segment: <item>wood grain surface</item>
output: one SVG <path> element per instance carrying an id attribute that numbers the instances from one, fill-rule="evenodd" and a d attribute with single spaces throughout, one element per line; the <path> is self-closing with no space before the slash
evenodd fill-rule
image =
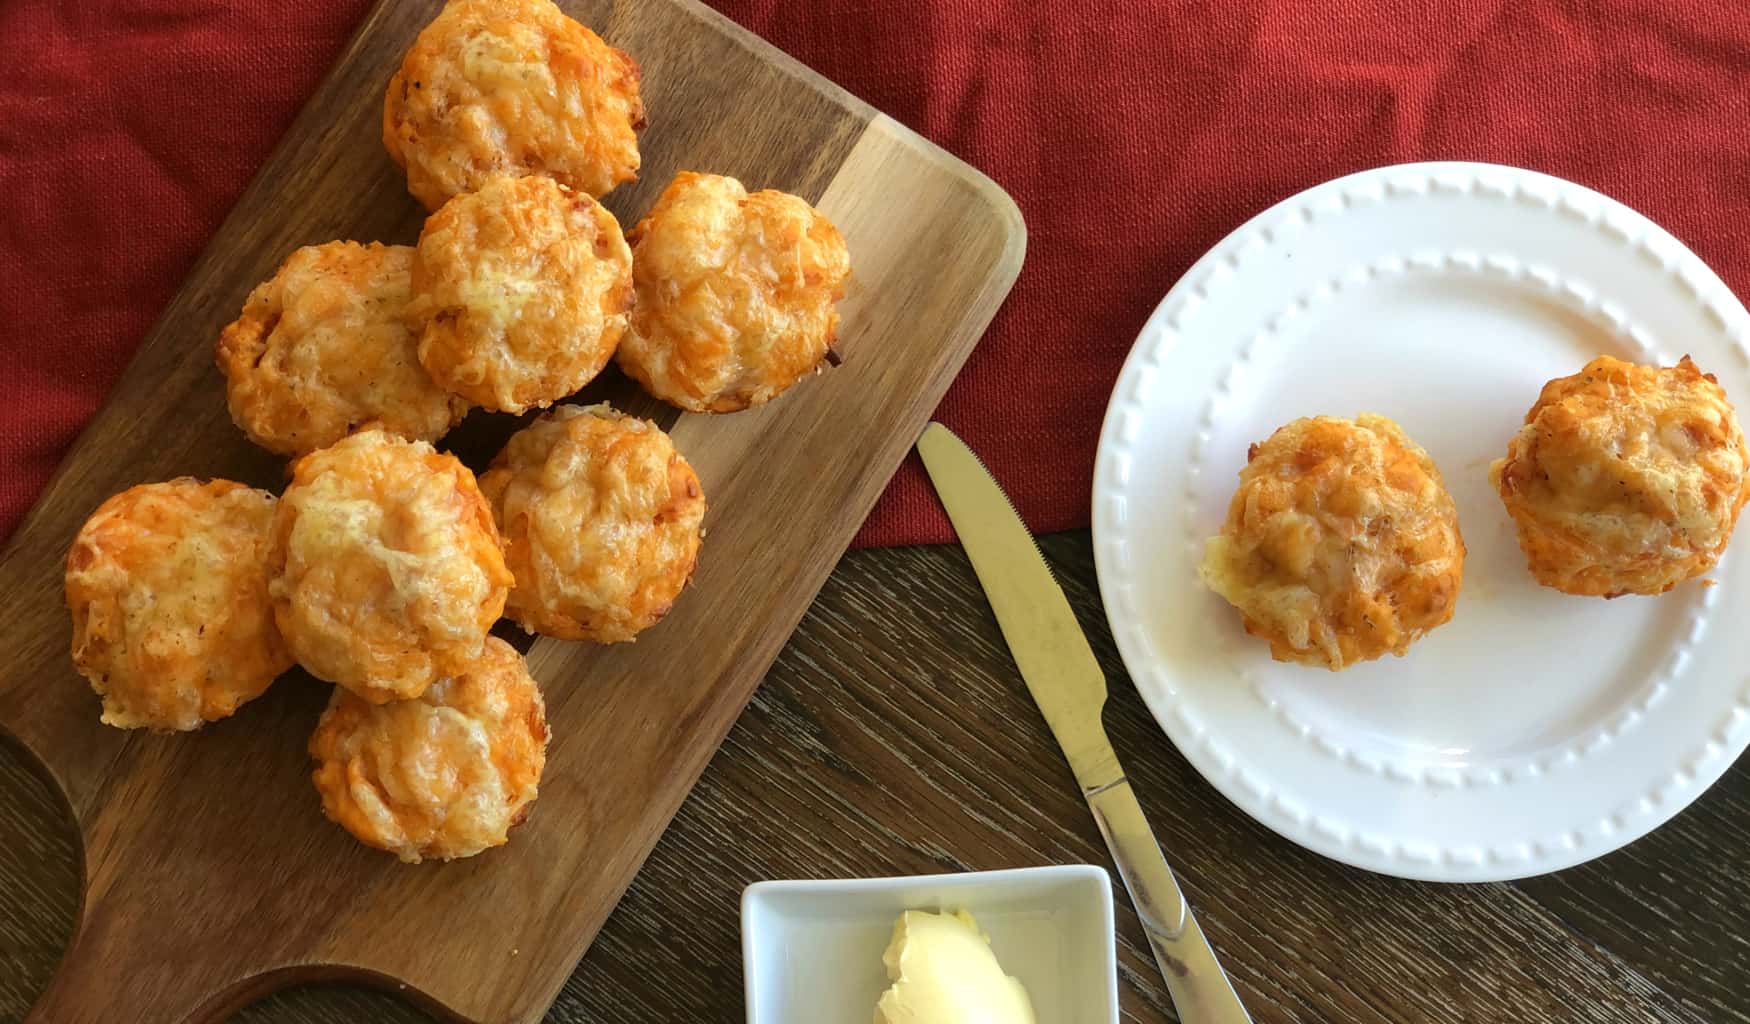
<path id="1" fill-rule="evenodd" d="M 755 697 L 546 1018 L 564 1024 L 742 1020 L 738 900 L 743 885 L 761 878 L 876 875 L 1076 862 L 1110 865 L 1069 773 L 1023 687 L 963 554 L 953 547 L 856 552 L 842 561 Z M 1106 725 L 1184 886 L 1258 1023 L 1733 1024 L 1750 1021 L 1750 773 L 1742 762 L 1673 822 L 1614 855 L 1553 876 L 1505 885 L 1445 886 L 1376 877 L 1307 853 L 1250 821 L 1201 781 L 1159 732 L 1124 674 L 1099 608 L 1088 538 L 1081 533 L 1044 538 L 1043 545 L 1113 683 Z M 0 759 L 0 1020 L 16 1020 L 46 981 L 69 930 L 76 900 L 71 832 L 45 791 L 13 758 Z M 394 996 L 349 986 L 300 987 L 249 1006 L 232 1019 L 250 1024 L 395 1024 L 433 1020 Z M 1119 894 L 1121 997 L 1125 1022 L 1174 1020 L 1136 921 Z"/>
<path id="2" fill-rule="evenodd" d="M 844 364 L 762 408 L 730 416 L 679 416 L 645 399 L 613 372 L 578 397 L 659 416 L 702 479 L 711 508 L 699 571 L 670 617 L 636 643 L 613 646 L 522 640 L 553 730 L 540 799 L 508 849 L 450 864 L 405 865 L 357 843 L 319 815 L 303 749 L 329 688 L 295 671 L 234 717 L 183 737 L 126 733 L 99 725 L 97 701 L 68 662 L 69 624 L 60 598 L 63 554 L 80 523 L 103 498 L 132 484 L 182 475 L 221 476 L 278 489 L 283 463 L 250 445 L 228 419 L 210 347 L 252 288 L 295 246 L 335 237 L 411 242 L 423 218 L 379 142 L 384 83 L 439 3 L 382 1 L 373 12 L 230 216 L 0 559 L 0 723 L 45 765 L 78 821 L 84 894 L 68 950 L 27 1019 L 50 1024 L 217 1020 L 265 992 L 310 979 L 370 979 L 462 1020 L 500 1023 L 538 1020 L 741 711 L 1019 272 L 1025 233 L 1013 203 L 986 179 L 692 0 L 579 1 L 565 6 L 641 60 L 648 117 L 642 178 L 605 201 L 629 225 L 679 168 L 713 170 L 805 196 L 840 226 L 853 254 L 854 274 L 838 342 Z M 478 469 L 519 424 L 516 418 L 475 413 L 450 446 Z"/>

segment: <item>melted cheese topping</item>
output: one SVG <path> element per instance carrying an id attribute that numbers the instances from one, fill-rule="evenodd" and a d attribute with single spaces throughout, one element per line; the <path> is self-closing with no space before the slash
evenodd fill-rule
<path id="1" fill-rule="evenodd" d="M 310 754 L 319 762 L 312 776 L 327 815 L 366 844 L 392 852 L 406 862 L 467 857 L 507 841 L 509 829 L 523 820 L 538 792 L 548 737 L 541 696 L 520 655 L 501 640 L 491 637 L 463 673 L 434 682 L 418 698 L 376 706 L 338 688 L 309 743 Z"/>
<path id="2" fill-rule="evenodd" d="M 574 192 L 544 178 L 496 178 L 474 193 L 456 198 L 427 220 L 412 266 L 413 300 L 406 313 L 419 332 L 418 358 L 434 380 L 484 408 L 520 413 L 532 407 L 545 407 L 583 387 L 603 369 L 623 335 L 632 298 L 631 253 L 612 215 L 587 195 Z"/>
<path id="3" fill-rule="evenodd" d="M 656 425 L 599 406 L 562 406 L 515 434 L 481 481 L 505 540 L 508 562 L 516 578 L 506 612 L 530 631 L 567 639 L 616 642 L 629 640 L 664 617 L 690 578 L 696 561 L 706 505 L 698 477 Z"/>
<path id="4" fill-rule="evenodd" d="M 1710 569 L 1723 554 L 1747 496 L 1747 451 L 1733 408 L 1716 381 L 1686 357 L 1674 368 L 1647 367 L 1600 355 L 1577 374 L 1548 382 L 1502 459 L 1491 465 L 1491 476 L 1516 527 L 1532 573 L 1543 584 L 1579 595 L 1657 594 Z"/>
<path id="5" fill-rule="evenodd" d="M 331 445 L 362 424 L 374 421 L 392 433 L 412 439 L 436 441 L 467 413 L 467 403 L 440 388 L 418 362 L 415 339 L 403 320 L 410 292 L 411 247 L 335 242 L 298 249 L 272 278 L 253 290 L 239 319 L 224 329 L 217 346 L 217 363 L 227 382 L 228 404 L 233 420 L 259 445 L 280 454 L 299 455 Z"/>
<path id="6" fill-rule="evenodd" d="M 345 687 L 374 703 L 414 697 L 440 676 L 460 671 L 477 655 L 492 623 L 500 616 L 510 579 L 489 510 L 469 469 L 450 456 L 371 428 L 297 461 L 276 518 L 270 561 L 276 620 L 301 664 L 312 674 Z"/>
<path id="7" fill-rule="evenodd" d="M 103 700 L 103 722 L 119 727 L 183 732 L 233 713 L 239 705 L 261 694 L 293 661 L 273 621 L 267 588 L 266 547 L 275 504 L 271 494 L 228 481 L 179 480 L 140 485 L 107 499 L 81 528 L 68 554 L 65 588 L 73 623 L 72 658 Z"/>
<path id="8" fill-rule="evenodd" d="M 1294 421 L 1253 447 L 1220 534 L 1208 541 L 1200 573 L 1205 583 L 1241 611 L 1247 631 L 1270 641 L 1273 658 L 1338 669 L 1388 653 L 1402 655 L 1413 641 L 1452 617 L 1462 582 L 1464 548 L 1453 503 L 1431 459 L 1388 418 L 1365 414 L 1352 421 L 1324 416 Z"/>
<path id="9" fill-rule="evenodd" d="M 478 190 L 492 176 L 541 174 L 596 197 L 635 177 L 640 163 L 636 133 L 644 124 L 637 63 L 545 0 L 451 0 L 416 40 L 386 90 L 382 138 L 391 157 L 406 170 L 410 192 L 432 211 L 457 194 Z"/>
<path id="10" fill-rule="evenodd" d="M 799 197 L 769 190 L 749 194 L 734 178 L 682 172 L 632 232 L 637 299 L 630 328 L 617 354 L 619 366 L 657 397 L 690 411 L 727 412 L 762 404 L 820 368 L 836 335 L 839 316 L 836 307 L 850 273 L 849 253 L 841 234 L 826 218 Z"/>

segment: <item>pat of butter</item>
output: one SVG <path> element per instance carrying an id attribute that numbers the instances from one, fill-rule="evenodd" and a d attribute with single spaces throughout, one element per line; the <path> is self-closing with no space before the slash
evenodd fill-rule
<path id="1" fill-rule="evenodd" d="M 1034 1024 L 1035 1019 L 1027 993 L 1020 982 L 1004 973 L 972 916 L 963 910 L 953 914 L 906 911 L 898 920 L 883 958 L 892 986 L 881 996 L 874 1013 L 874 1024 Z"/>

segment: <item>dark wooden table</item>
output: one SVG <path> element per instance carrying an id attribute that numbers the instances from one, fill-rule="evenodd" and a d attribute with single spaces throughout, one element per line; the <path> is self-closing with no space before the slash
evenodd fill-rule
<path id="1" fill-rule="evenodd" d="M 1075 862 L 1110 863 L 1068 770 L 1027 696 L 963 553 L 956 547 L 867 551 L 847 556 L 548 1016 L 551 1021 L 626 1024 L 742 1020 L 738 896 L 746 883 L 765 878 L 923 873 Z M 1653 835 L 1593 864 L 1528 882 L 1457 887 L 1406 882 L 1367 874 L 1306 853 L 1243 816 L 1200 779 L 1163 737 L 1125 677 L 1099 607 L 1087 534 L 1074 532 L 1042 541 L 1114 685 L 1106 723 L 1179 877 L 1257 1022 L 1750 1022 L 1750 769 L 1740 762 L 1704 798 Z M 10 749 L 0 747 L 0 1021 L 18 1020 L 51 972 L 76 908 L 73 836 L 54 798 Z M 234 1019 L 251 1024 L 427 1021 L 428 1017 L 381 993 L 344 987 L 294 989 L 252 1005 Z M 1175 1019 L 1135 919 L 1119 894 L 1120 986 L 1125 1021 Z"/>

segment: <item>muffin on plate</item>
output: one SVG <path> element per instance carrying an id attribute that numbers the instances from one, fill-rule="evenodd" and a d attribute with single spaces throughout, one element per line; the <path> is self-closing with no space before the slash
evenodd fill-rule
<path id="1" fill-rule="evenodd" d="M 436 210 L 454 195 L 477 190 L 492 176 L 542 174 L 596 198 L 636 176 L 640 161 L 636 134 L 645 124 L 637 63 L 545 0 L 452 0 L 419 35 L 385 91 L 382 137 L 389 154 L 406 172 L 409 190 L 428 210 Z"/>
<path id="2" fill-rule="evenodd" d="M 732 412 L 767 402 L 830 360 L 839 321 L 837 307 L 851 269 L 845 241 L 831 222 L 801 198 L 769 189 L 749 194 L 737 179 L 685 171 L 677 176 L 630 234 L 637 299 L 629 329 L 616 355 L 619 366 L 653 395 L 680 408 L 696 412 Z"/>
<path id="3" fill-rule="evenodd" d="M 491 637 L 461 673 L 437 680 L 417 698 L 377 706 L 337 687 L 311 738 L 308 751 L 317 762 L 312 777 L 327 816 L 366 844 L 392 853 L 409 863 L 467 857 L 507 842 L 509 829 L 524 821 L 537 794 L 549 736 L 541 695 L 521 656 L 504 641 Z"/>
<path id="4" fill-rule="evenodd" d="M 299 249 L 288 257 L 272 278 L 253 289 L 239 318 L 223 330 L 216 347 L 217 363 L 226 380 L 230 416 L 255 443 L 279 454 L 296 456 L 331 445 L 365 423 L 374 421 L 390 432 L 414 440 L 436 441 L 467 413 L 467 403 L 438 386 L 418 362 L 416 340 L 404 321 L 410 286 L 411 247 L 338 241 Z"/>
<path id="5" fill-rule="evenodd" d="M 511 579 L 489 509 L 471 472 L 453 457 L 369 427 L 332 446 L 297 460 L 275 517 L 269 553 L 269 587 L 278 626 L 298 660 L 311 674 L 344 687 L 372 704 L 417 697 L 437 678 L 463 673 L 474 662 L 504 604 Z"/>
<path id="6" fill-rule="evenodd" d="M 565 639 L 607 643 L 628 641 L 666 615 L 692 575 L 700 545 L 706 504 L 698 477 L 661 428 L 601 405 L 586 408 L 568 405 L 553 410 L 513 436 L 480 481 L 505 541 L 507 561 L 516 579 L 505 613 L 529 631 Z"/>
<path id="7" fill-rule="evenodd" d="M 1626 594 L 1657 595 L 1712 568 L 1724 552 L 1749 492 L 1745 441 L 1724 390 L 1686 356 L 1674 367 L 1643 366 L 1600 355 L 1576 374 L 1547 382 L 1505 455 L 1491 465 L 1490 475 L 1515 526 L 1532 575 L 1542 584 L 1575 595 L 1614 597 Z"/>
<path id="8" fill-rule="evenodd" d="M 613 216 L 594 199 L 543 177 L 498 177 L 475 192 L 457 196 L 426 221 L 412 264 L 409 320 L 418 336 L 418 360 L 438 384 L 486 409 L 516 413 L 548 405 L 579 390 L 604 368 L 624 333 L 633 296 L 630 251 Z"/>
<path id="9" fill-rule="evenodd" d="M 102 721 L 120 727 L 184 732 L 232 714 L 241 704 L 258 696 L 294 662 L 273 620 L 267 585 L 266 548 L 276 502 L 272 495 L 231 481 L 184 478 L 133 487 L 106 500 L 83 525 L 67 554 L 65 598 L 72 617 L 72 660 L 102 699 Z"/>
<path id="10" fill-rule="evenodd" d="M 1220 533 L 1207 542 L 1200 573 L 1205 584 L 1239 610 L 1246 631 L 1269 642 L 1274 659 L 1337 670 L 1390 653 L 1402 656 L 1412 643 L 1453 616 L 1461 587 L 1465 550 L 1453 502 L 1432 459 L 1389 418 L 1365 413 L 1352 420 L 1324 416 L 1294 420 L 1251 449 Z"/>

